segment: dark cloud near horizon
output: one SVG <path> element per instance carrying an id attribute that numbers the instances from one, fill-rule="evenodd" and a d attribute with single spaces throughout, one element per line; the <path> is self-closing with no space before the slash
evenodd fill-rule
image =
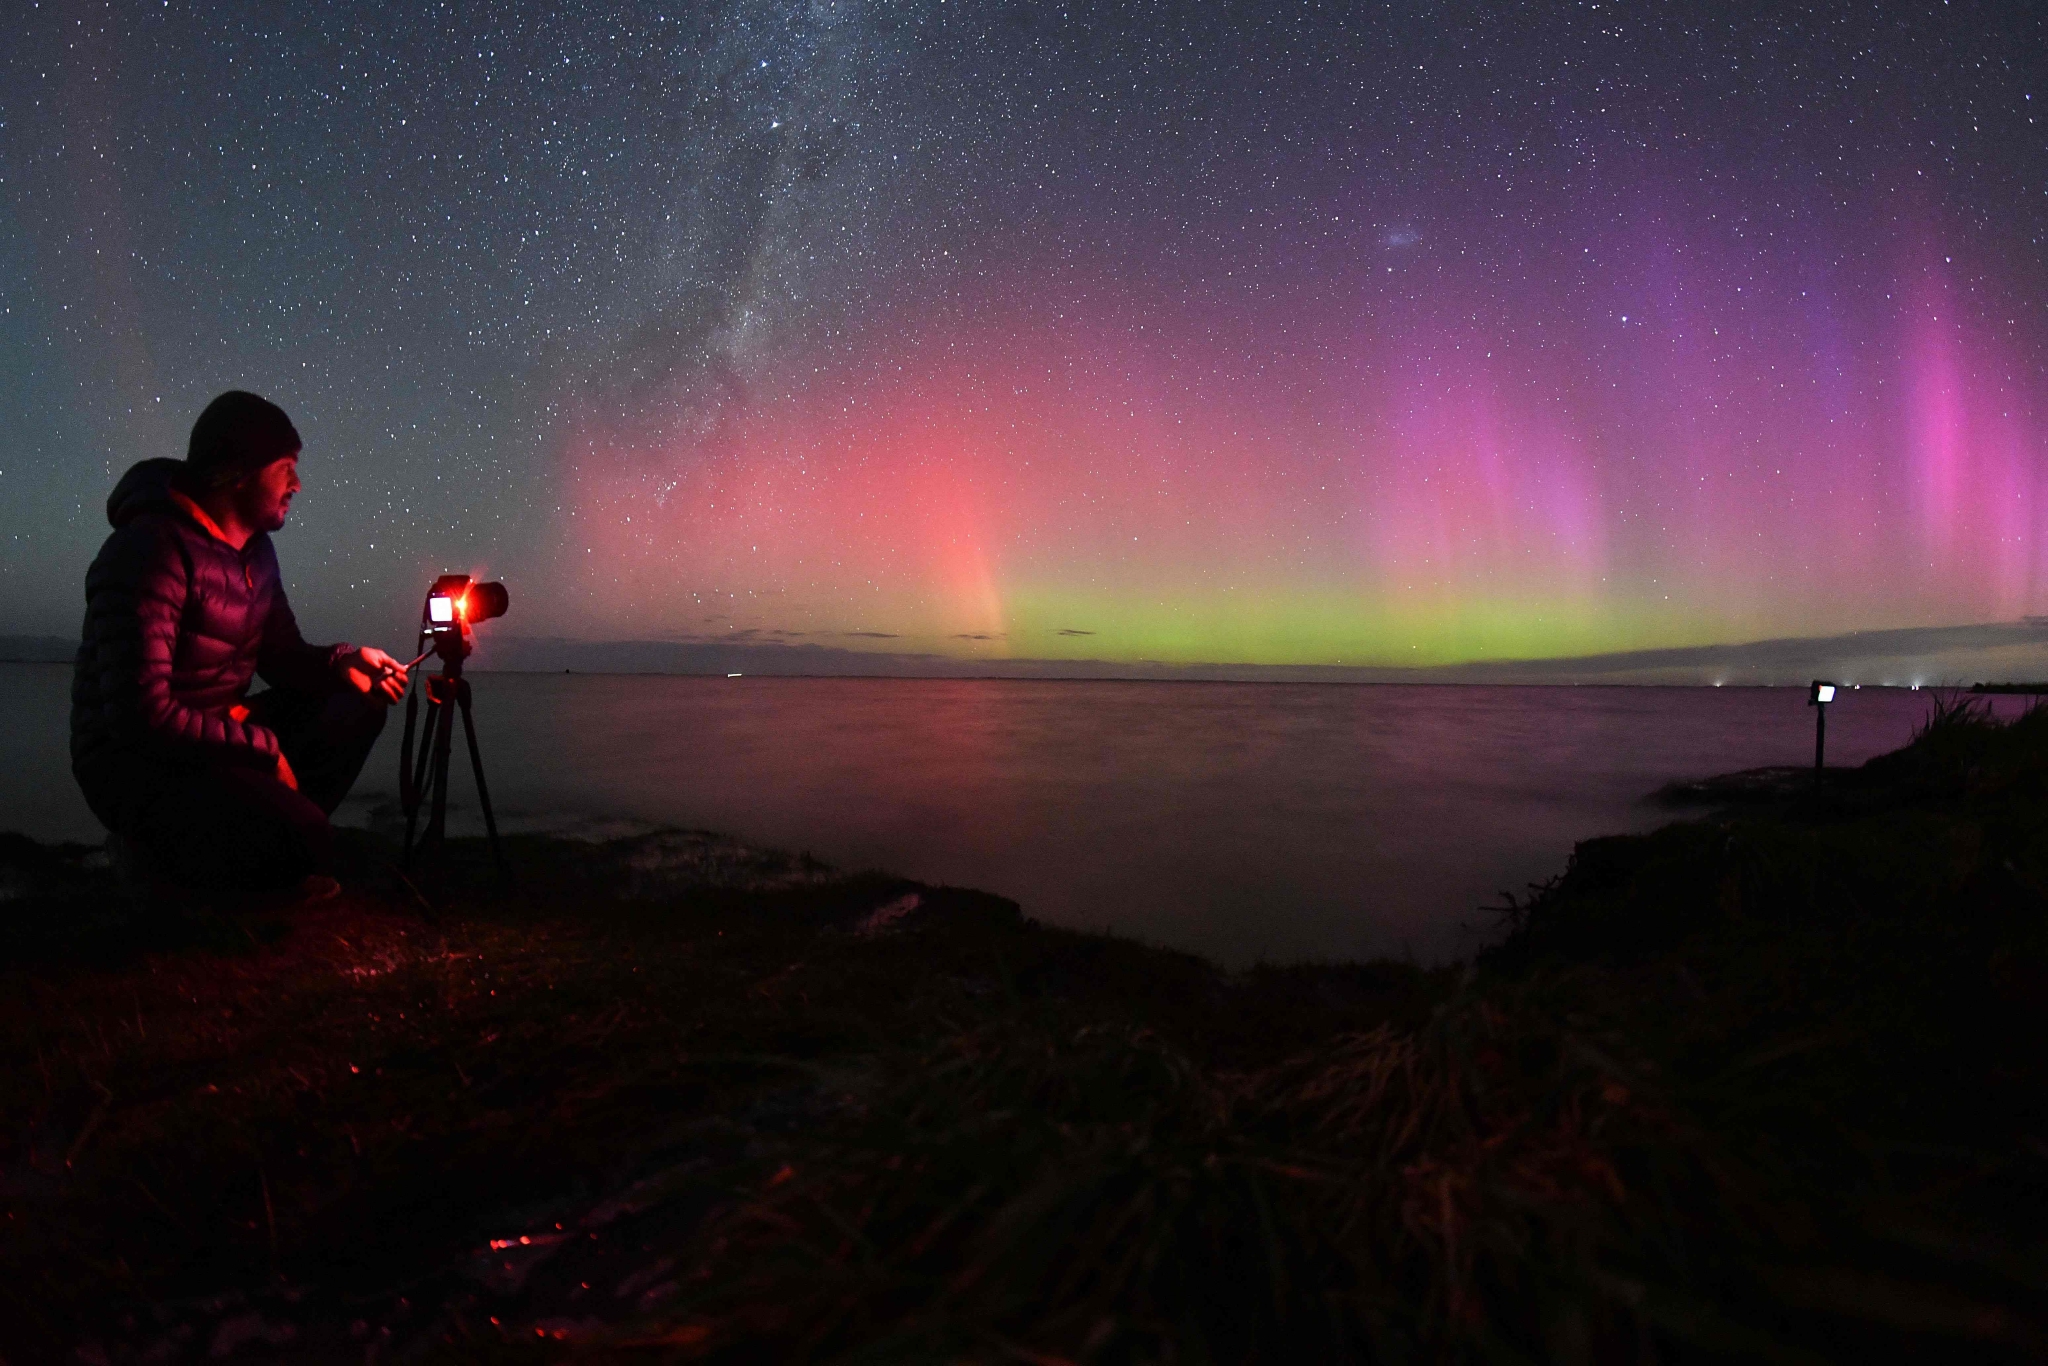
<path id="1" fill-rule="evenodd" d="M 1438 672 L 1504 680 L 1566 673 L 1580 679 L 1605 675 L 1638 677 L 1668 671 L 1696 671 L 1708 682 L 1716 672 L 1734 680 L 1755 679 L 1796 682 L 1795 674 L 1876 665 L 1925 670 L 1936 675 L 1919 680 L 1933 684 L 2020 680 L 1938 676 L 1944 657 L 1961 663 L 1973 655 L 1992 663 L 2000 654 L 2039 650 L 2043 672 L 2048 675 L 2048 623 L 2018 622 L 1945 627 L 1916 627 L 1849 633 L 1837 636 L 1785 638 L 1735 644 L 1623 652 L 1558 660 L 1492 661 L 1448 667 Z"/>

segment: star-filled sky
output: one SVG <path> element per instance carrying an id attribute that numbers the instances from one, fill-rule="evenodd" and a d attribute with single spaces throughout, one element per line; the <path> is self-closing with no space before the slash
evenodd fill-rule
<path id="1" fill-rule="evenodd" d="M 798 643 L 967 657 L 1396 665 L 1553 656 L 2048 614 L 2048 21 L 2035 5 L 1044 3 L 972 0 L 573 4 L 12 3 L 0 26 L 0 632 L 73 632 L 111 481 L 134 459 L 181 452 L 193 416 L 216 391 L 246 386 L 281 402 L 305 435 L 304 492 L 279 547 L 308 634 L 402 644 L 433 574 L 473 568 L 508 580 L 519 635 Z"/>

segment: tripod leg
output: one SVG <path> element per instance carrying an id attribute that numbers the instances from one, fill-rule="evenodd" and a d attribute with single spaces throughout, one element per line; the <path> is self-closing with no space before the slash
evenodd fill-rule
<path id="1" fill-rule="evenodd" d="M 453 733 L 453 697 L 446 694 L 455 692 L 454 687 L 447 687 L 438 702 L 440 725 L 434 733 L 432 756 L 430 817 L 425 841 L 444 846 L 448 787 L 448 769 Z"/>
<path id="2" fill-rule="evenodd" d="M 426 731 L 420 735 L 420 755 L 417 763 L 412 748 L 412 725 L 420 697 L 418 692 L 406 692 L 406 738 L 401 741 L 397 755 L 397 803 L 406 810 L 406 855 L 402 865 L 411 868 L 414 839 L 420 828 L 420 804 L 426 795 L 420 786 L 426 779 L 426 758 L 434 749 L 434 722 L 440 715 L 434 708 L 434 698 L 426 699 Z M 427 690 L 423 681 L 419 692 Z"/>
<path id="3" fill-rule="evenodd" d="M 402 734 L 399 773 L 401 808 L 409 812 L 417 805 L 413 780 L 414 742 L 418 705 L 418 691 L 408 686 L 406 697 L 405 721 Z"/>
<path id="4" fill-rule="evenodd" d="M 433 749 L 435 731 L 441 720 L 442 711 L 430 696 L 428 704 L 426 727 L 421 739 L 421 745 L 415 760 L 412 778 L 413 806 L 416 811 L 425 805 L 428 792 L 427 783 Z"/>
<path id="5" fill-rule="evenodd" d="M 501 848 L 493 809 L 489 796 L 473 721 L 470 685 L 464 678 L 458 684 L 457 695 L 466 736 L 468 750 L 478 795 L 485 821 L 493 858 L 501 875 L 509 877 L 509 871 Z"/>
<path id="6" fill-rule="evenodd" d="M 435 748 L 437 728 L 441 725 L 445 709 L 437 703 L 429 685 L 427 690 L 425 724 L 419 749 L 410 774 L 410 804 L 407 809 L 407 826 L 404 867 L 410 868 L 413 853 L 424 847 L 427 841 L 423 834 L 415 843 L 415 833 L 420 813 L 427 800 L 430 763 Z"/>

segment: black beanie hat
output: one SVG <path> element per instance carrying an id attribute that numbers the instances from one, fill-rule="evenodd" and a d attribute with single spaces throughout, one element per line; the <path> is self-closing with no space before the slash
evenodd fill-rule
<path id="1" fill-rule="evenodd" d="M 222 488 L 280 458 L 299 452 L 303 442 L 284 410 L 257 395 L 244 391 L 227 391 L 210 402 L 192 427 L 186 460 L 187 480 L 198 490 Z"/>

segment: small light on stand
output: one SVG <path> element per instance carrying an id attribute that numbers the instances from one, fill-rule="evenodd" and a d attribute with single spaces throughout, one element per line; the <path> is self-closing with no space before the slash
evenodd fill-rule
<path id="1" fill-rule="evenodd" d="M 1814 767 L 1816 784 L 1821 780 L 1824 767 L 1825 723 L 1827 705 L 1836 700 L 1837 686 L 1834 682 L 1815 680 L 1810 685 L 1809 705 L 1815 708 L 1817 717 L 1815 763 Z"/>

